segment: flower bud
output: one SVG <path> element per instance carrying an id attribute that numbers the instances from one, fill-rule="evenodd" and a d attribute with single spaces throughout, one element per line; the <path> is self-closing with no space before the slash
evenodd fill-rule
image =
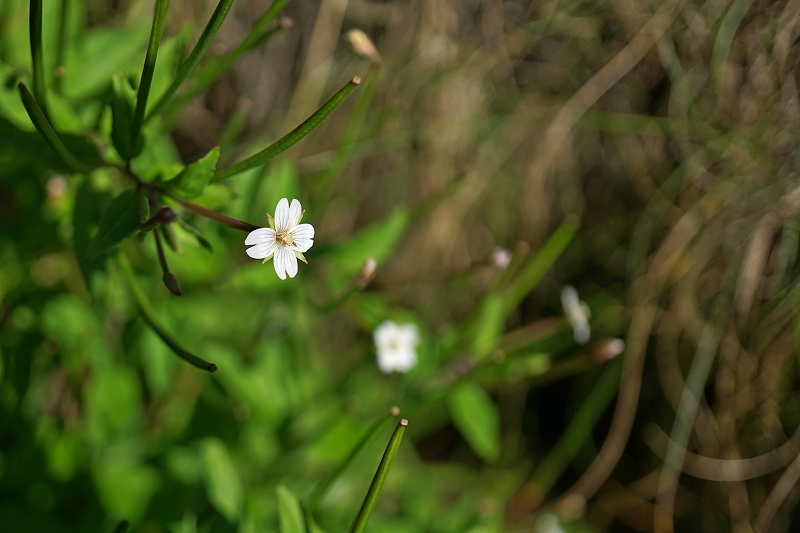
<path id="1" fill-rule="evenodd" d="M 175 276 L 170 272 L 165 272 L 162 278 L 165 285 L 170 291 L 172 293 L 177 296 L 182 296 L 182 292 L 180 284 Z"/>
<path id="2" fill-rule="evenodd" d="M 345 34 L 355 53 L 368 59 L 374 65 L 379 65 L 381 62 L 381 57 L 376 48 L 371 38 L 364 32 L 358 29 L 352 29 Z"/>
<path id="3" fill-rule="evenodd" d="M 359 288 L 364 289 L 374 278 L 377 266 L 375 259 L 371 257 L 366 259 L 364 264 L 359 278 L 358 283 Z"/>

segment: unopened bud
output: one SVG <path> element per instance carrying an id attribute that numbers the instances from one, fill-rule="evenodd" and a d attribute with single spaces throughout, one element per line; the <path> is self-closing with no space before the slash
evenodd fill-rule
<path id="1" fill-rule="evenodd" d="M 622 339 L 616 338 L 602 340 L 593 348 L 591 356 L 594 361 L 598 363 L 602 363 L 613 359 L 622 353 L 625 348 L 625 343 Z"/>
<path id="2" fill-rule="evenodd" d="M 157 221 L 166 224 L 174 222 L 179 218 L 172 208 L 167 206 L 160 208 L 156 215 Z"/>
<path id="3" fill-rule="evenodd" d="M 352 29 L 345 34 L 355 53 L 368 59 L 374 65 L 379 65 L 381 62 L 381 57 L 376 48 L 371 38 L 364 32 L 358 29 Z"/>
<path id="4" fill-rule="evenodd" d="M 377 266 L 375 259 L 369 256 L 366 260 L 363 266 L 358 282 L 358 286 L 362 289 L 366 287 L 374 278 Z"/>
<path id="5" fill-rule="evenodd" d="M 182 290 L 180 284 L 175 276 L 170 272 L 164 273 L 162 278 L 165 285 L 169 290 L 172 293 L 177 296 L 182 296 Z"/>
<path id="6" fill-rule="evenodd" d="M 287 30 L 293 27 L 293 21 L 291 18 L 284 16 L 279 19 L 279 25 L 285 30 Z"/>

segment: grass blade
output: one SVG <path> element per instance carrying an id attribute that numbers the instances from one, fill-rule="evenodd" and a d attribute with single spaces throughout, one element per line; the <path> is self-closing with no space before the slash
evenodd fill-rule
<path id="1" fill-rule="evenodd" d="M 305 507 L 309 513 L 313 512 L 328 490 L 333 483 L 351 463 L 358 454 L 383 428 L 388 421 L 399 415 L 399 410 L 395 406 L 389 414 L 374 421 L 370 427 L 365 433 L 362 438 L 353 448 L 345 459 L 333 470 L 326 475 L 323 479 L 318 482 L 309 496 L 306 500 Z"/>
<path id="2" fill-rule="evenodd" d="M 29 21 L 30 43 L 32 61 L 33 83 L 33 93 L 41 108 L 43 115 L 47 117 L 46 92 L 46 83 L 44 71 L 43 56 L 42 33 L 42 0 L 30 0 Z"/>
<path id="3" fill-rule="evenodd" d="M 140 84 L 139 84 L 137 96 L 137 103 L 134 116 L 132 135 L 135 147 L 140 140 L 141 132 L 143 123 L 149 94 L 153 78 L 159 46 L 165 23 L 169 0 L 157 0 L 155 10 L 154 18 Z"/>
<path id="4" fill-rule="evenodd" d="M 180 344 L 160 323 L 157 318 L 155 312 L 147 300 L 137 282 L 133 271 L 127 258 L 122 253 L 117 256 L 118 263 L 126 278 L 130 286 L 142 318 L 155 332 L 170 349 L 177 355 L 194 366 L 201 369 L 211 372 L 216 372 L 217 366 L 204 360 L 185 349 Z"/>
<path id="5" fill-rule="evenodd" d="M 561 255 L 574 236 L 578 228 L 578 220 L 574 217 L 568 217 L 556 230 L 534 258 L 525 266 L 520 274 L 509 287 L 506 292 L 504 300 L 504 312 L 507 316 L 530 292 L 539 282 L 553 264 Z"/>
<path id="6" fill-rule="evenodd" d="M 260 152 L 229 168 L 218 173 L 212 178 L 211 182 L 217 182 L 253 168 L 264 164 L 271 159 L 296 143 L 312 131 L 337 109 L 361 81 L 359 77 L 355 77 L 341 89 L 319 109 L 300 125 L 273 144 Z"/>
<path id="7" fill-rule="evenodd" d="M 379 494 L 387 476 L 392 463 L 396 455 L 405 430 L 408 425 L 408 420 L 402 418 L 391 437 L 363 503 L 361 508 L 351 528 L 350 533 L 362 533 L 365 527 L 371 513 L 377 501 Z"/>
<path id="8" fill-rule="evenodd" d="M 66 147 L 50 124 L 42 109 L 25 84 L 20 82 L 18 86 L 24 106 L 30 118 L 37 130 L 50 146 L 69 167 L 77 172 L 85 172 L 89 170 L 89 167 L 76 158 Z"/>
<path id="9" fill-rule="evenodd" d="M 232 6 L 234 0 L 220 0 L 215 10 L 195 46 L 186 59 L 181 64 L 174 80 L 160 99 L 153 107 L 147 115 L 148 120 L 166 106 L 182 83 L 190 76 L 209 47 L 215 36 L 228 14 Z"/>

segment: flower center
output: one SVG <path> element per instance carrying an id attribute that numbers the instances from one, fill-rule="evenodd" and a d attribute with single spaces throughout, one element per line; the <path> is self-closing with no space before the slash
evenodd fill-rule
<path id="1" fill-rule="evenodd" d="M 279 244 L 284 245 L 293 245 L 294 241 L 293 237 L 289 231 L 285 231 L 276 233 L 276 240 Z"/>

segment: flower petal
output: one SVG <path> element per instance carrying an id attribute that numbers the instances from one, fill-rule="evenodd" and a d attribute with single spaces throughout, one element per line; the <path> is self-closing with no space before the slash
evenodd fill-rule
<path id="1" fill-rule="evenodd" d="M 294 240 L 293 246 L 300 252 L 306 252 L 313 244 L 313 239 L 315 231 L 312 225 L 307 223 L 298 225 L 292 228 L 290 232 Z"/>
<path id="2" fill-rule="evenodd" d="M 285 263 L 286 271 L 290 278 L 294 278 L 298 272 L 298 261 L 296 257 L 289 247 L 284 248 L 287 252 L 284 259 Z"/>
<path id="3" fill-rule="evenodd" d="M 286 265 L 284 261 L 284 254 L 289 250 L 284 246 L 278 246 L 274 254 L 273 261 L 275 270 L 277 274 L 280 279 L 285 280 L 286 278 Z"/>
<path id="4" fill-rule="evenodd" d="M 299 223 L 302 212 L 302 208 L 300 203 L 297 199 L 293 199 L 289 208 L 289 224 L 286 229 L 291 229 Z"/>
<path id="5" fill-rule="evenodd" d="M 268 257 L 274 253 L 276 245 L 274 241 L 271 243 L 261 243 L 251 247 L 246 250 L 247 255 L 255 259 L 263 259 Z"/>
<path id="6" fill-rule="evenodd" d="M 274 242 L 275 240 L 275 231 L 269 228 L 259 228 L 249 233 L 245 241 L 245 245 L 254 245 L 258 244 Z"/>
<path id="7" fill-rule="evenodd" d="M 275 223 L 275 228 L 276 232 L 287 231 L 290 227 L 290 215 L 288 199 L 283 197 L 277 204 L 274 217 Z"/>

